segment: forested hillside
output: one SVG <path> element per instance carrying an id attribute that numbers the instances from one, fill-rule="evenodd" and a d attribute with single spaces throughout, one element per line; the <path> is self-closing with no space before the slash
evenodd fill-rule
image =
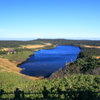
<path id="1" fill-rule="evenodd" d="M 21 45 L 24 45 L 33 44 L 31 45 L 36 44 L 42 44 L 47 42 L 48 43 L 52 43 L 58 45 L 77 45 L 75 46 L 85 45 L 98 46 L 100 46 L 100 41 L 86 40 L 74 40 L 60 39 L 36 39 L 38 40 L 24 41 L 0 41 L 0 47 L 17 47 Z"/>
<path id="2" fill-rule="evenodd" d="M 22 97 L 19 99 L 18 100 L 99 100 L 100 98 L 100 76 L 98 75 L 88 75 L 78 74 L 74 74 L 70 76 L 67 76 L 63 78 L 58 78 L 50 80 L 45 79 L 43 80 L 33 80 L 26 78 L 28 77 L 18 75 L 18 74 L 11 72 L 8 70 L 4 69 L 0 67 L 0 89 L 2 89 L 4 91 L 2 95 L 0 95 L 0 100 L 15 100 L 17 99 L 13 99 L 14 97 L 14 92 L 16 88 L 19 88 L 21 92 L 22 90 L 24 94 L 24 98 L 22 99 L 21 99 Z"/>

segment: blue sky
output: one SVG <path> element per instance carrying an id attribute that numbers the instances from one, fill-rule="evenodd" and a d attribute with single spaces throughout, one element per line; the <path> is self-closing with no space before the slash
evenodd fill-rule
<path id="1" fill-rule="evenodd" d="M 0 0 L 0 39 L 6 39 L 25 38 L 29 39 L 36 38 L 57 38 L 76 39 L 100 39 L 100 0 Z"/>

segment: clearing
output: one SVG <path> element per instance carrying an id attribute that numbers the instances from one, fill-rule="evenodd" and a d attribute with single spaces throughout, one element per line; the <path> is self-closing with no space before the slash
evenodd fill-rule
<path id="1" fill-rule="evenodd" d="M 43 47 L 53 45 L 50 43 L 46 43 L 43 45 L 21 45 L 22 48 L 26 48 L 30 49 L 41 48 Z"/>
<path id="2" fill-rule="evenodd" d="M 100 46 L 93 46 L 87 45 L 83 45 L 84 47 L 91 48 L 100 48 Z"/>

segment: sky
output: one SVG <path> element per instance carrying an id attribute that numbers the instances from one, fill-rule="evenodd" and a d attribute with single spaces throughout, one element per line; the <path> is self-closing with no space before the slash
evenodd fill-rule
<path id="1" fill-rule="evenodd" d="M 75 39 L 89 39 L 100 40 L 100 0 L 0 0 L 0 39 L 24 39 L 46 38 L 56 38 Z"/>

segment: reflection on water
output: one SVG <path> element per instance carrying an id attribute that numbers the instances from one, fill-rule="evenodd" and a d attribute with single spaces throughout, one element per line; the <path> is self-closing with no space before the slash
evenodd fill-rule
<path id="1" fill-rule="evenodd" d="M 65 63 L 72 62 L 70 61 L 75 61 L 79 52 L 82 50 L 77 47 L 73 46 L 64 46 L 60 45 L 55 48 L 53 49 L 47 49 L 36 51 L 34 55 L 33 55 L 28 59 L 27 59 L 25 63 L 20 66 L 22 68 L 26 68 L 20 72 L 23 74 L 26 74 L 27 75 L 39 77 L 40 76 L 48 77 L 50 74 L 56 71 L 60 68 L 65 66 Z"/>

